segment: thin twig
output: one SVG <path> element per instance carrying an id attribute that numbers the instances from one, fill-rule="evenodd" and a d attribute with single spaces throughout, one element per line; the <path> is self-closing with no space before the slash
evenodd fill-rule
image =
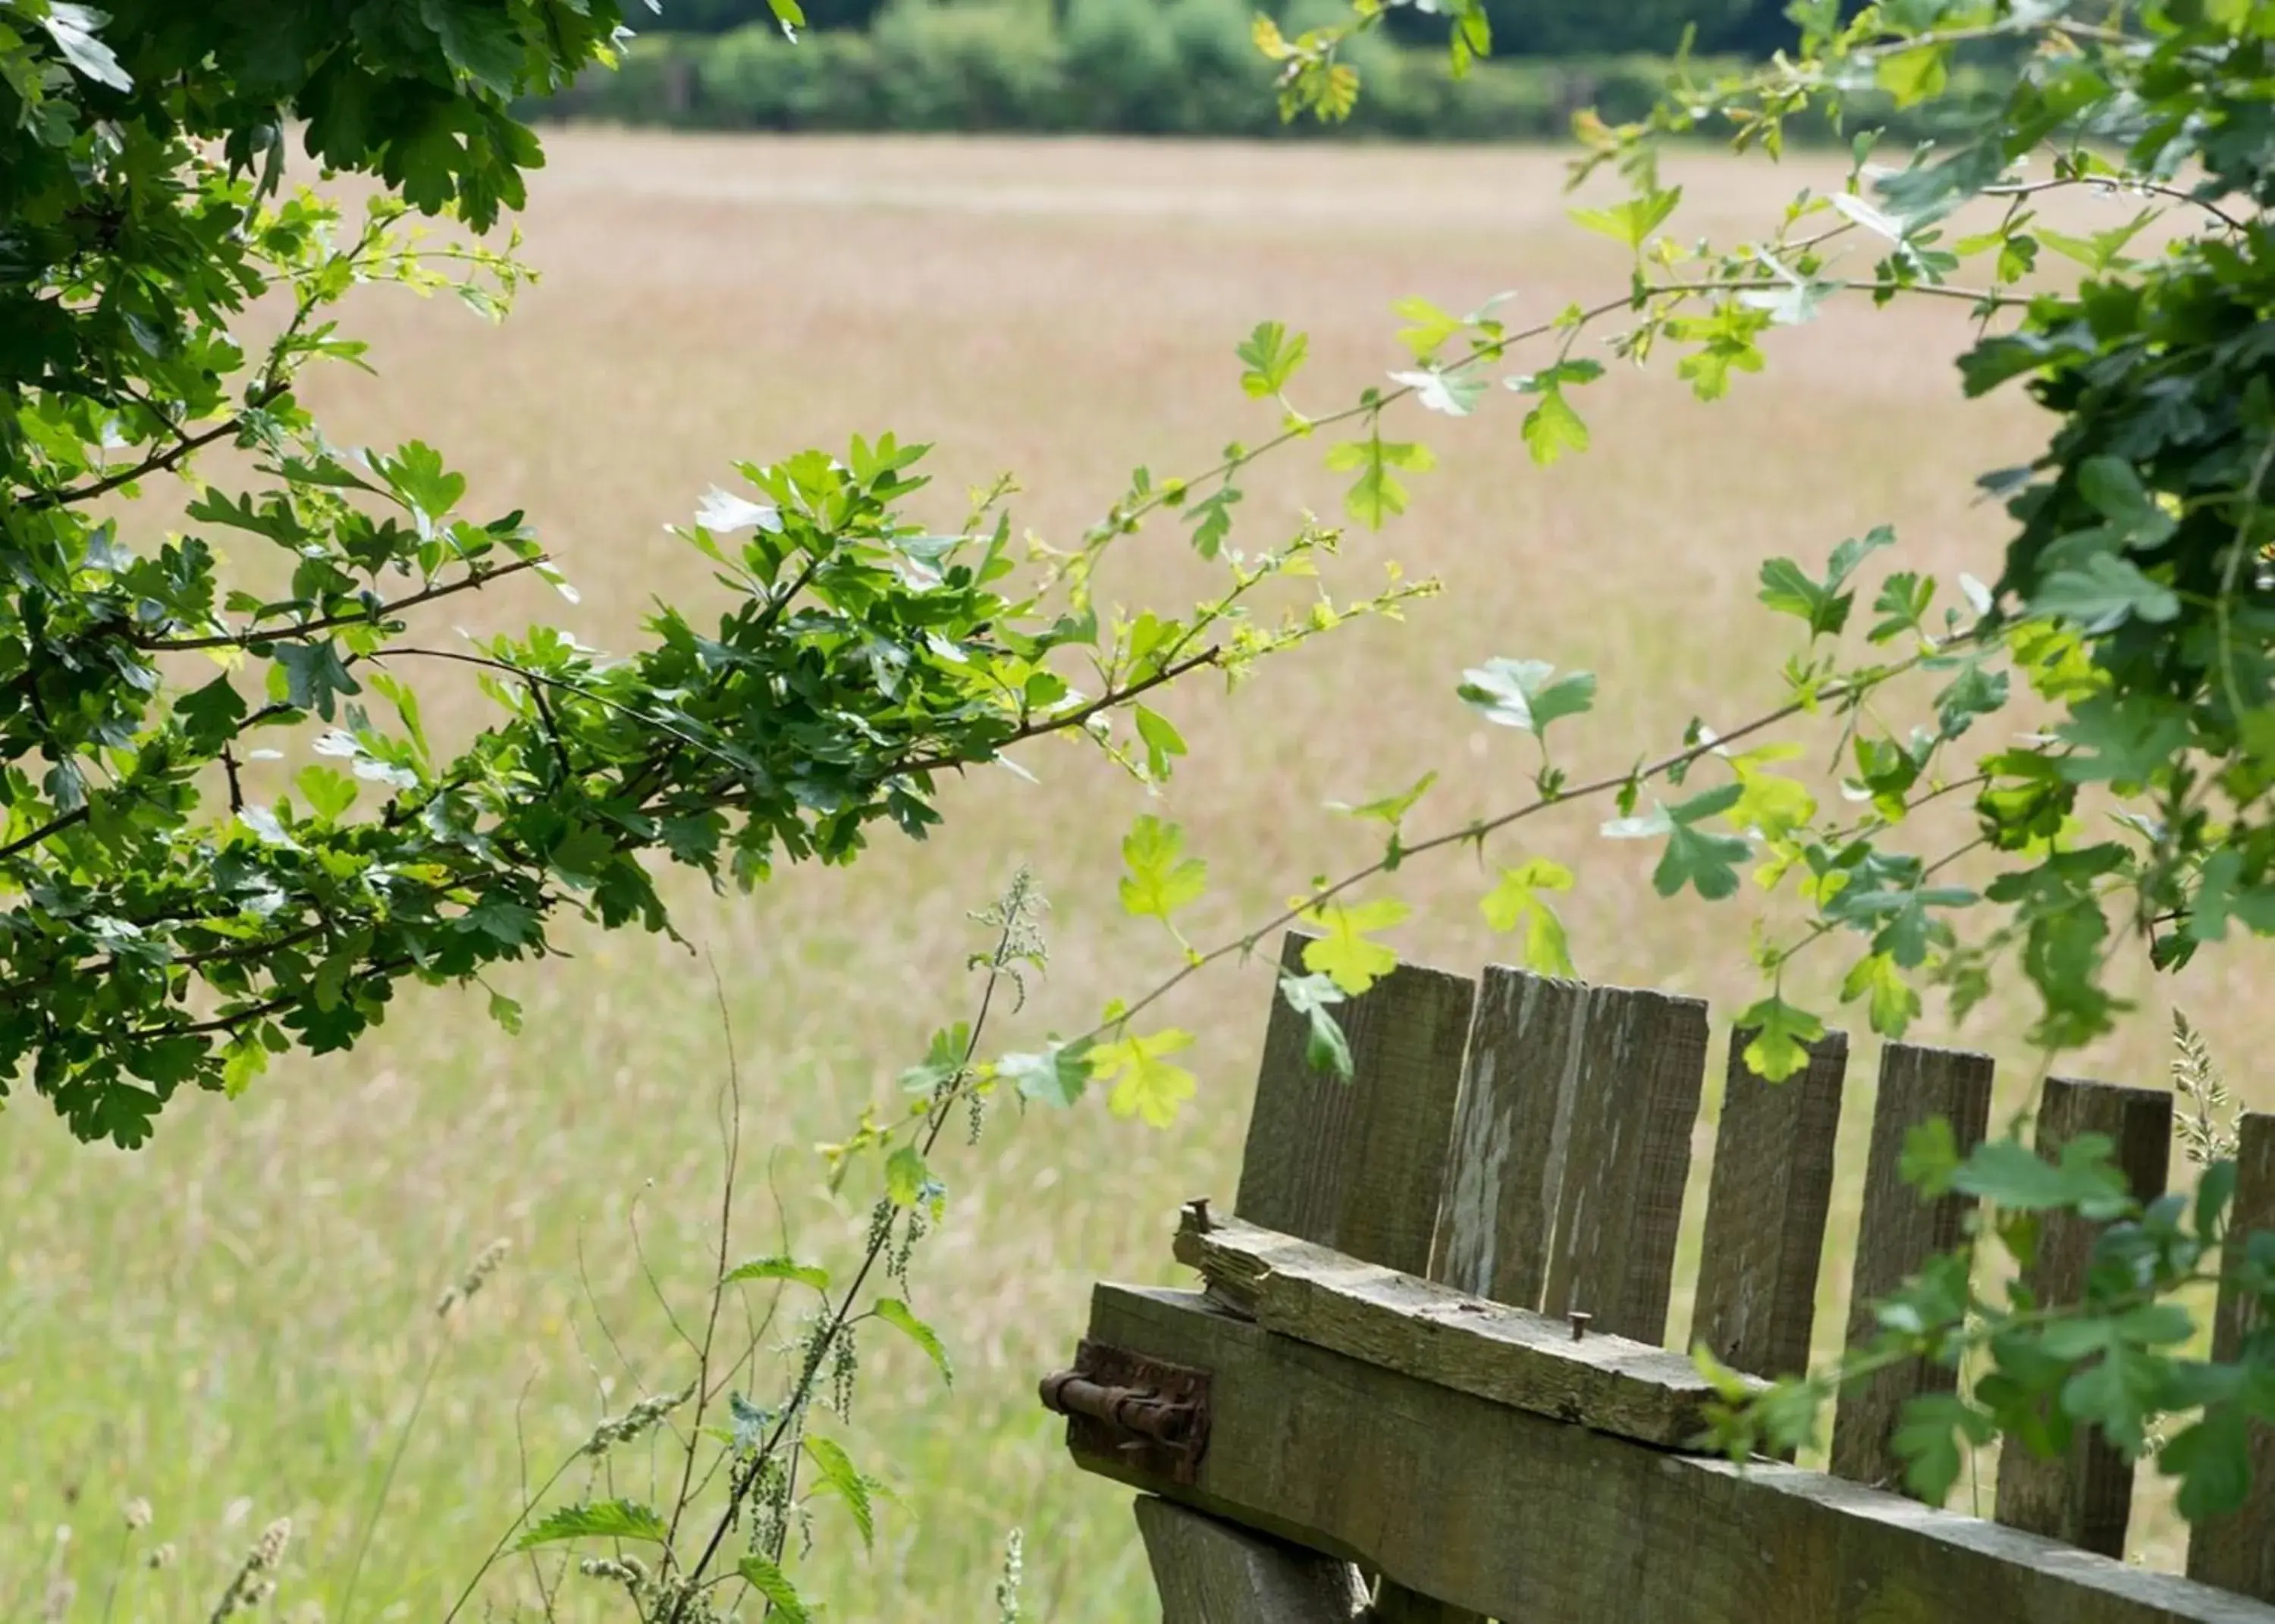
<path id="1" fill-rule="evenodd" d="M 697 1452 L 692 1440 L 699 1439 L 711 1395 L 708 1379 L 720 1317 L 727 1292 L 722 1283 L 727 1273 L 738 1173 L 741 1129 L 739 1064 L 734 1040 L 731 1015 L 714 958 L 708 962 L 725 1050 L 726 1069 L 719 1103 L 724 1151 L 714 1266 L 708 1289 L 709 1303 L 698 1361 L 693 1413 L 690 1421 L 691 1443 L 684 1454 L 681 1484 L 672 1508 L 665 1550 L 676 1550 L 678 1528 L 693 1484 Z"/>

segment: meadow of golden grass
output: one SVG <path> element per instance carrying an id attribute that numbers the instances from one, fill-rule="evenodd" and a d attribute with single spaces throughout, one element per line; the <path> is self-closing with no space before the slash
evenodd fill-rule
<path id="1" fill-rule="evenodd" d="M 456 1327 L 363 1570 L 356 1616 L 433 1620 L 518 1503 L 601 1414 L 685 1379 L 685 1358 L 649 1281 L 684 1311 L 707 1280 L 721 1154 L 714 1108 L 734 1039 L 747 1136 L 736 1250 L 840 1257 L 858 1241 L 865 1200 L 821 1197 L 814 1158 L 971 1000 L 969 919 L 1024 862 L 1054 899 L 1053 967 L 1003 1039 L 1077 1026 L 1175 966 L 1169 943 L 1116 916 L 1117 844 L 1142 792 L 1071 746 L 954 790 L 946 830 L 922 847 L 887 837 L 851 872 L 788 874 L 748 899 L 677 888 L 693 948 L 572 932 L 570 956 L 500 979 L 528 1008 L 518 1040 L 486 1023 L 479 997 L 419 993 L 355 1055 L 281 1068 L 242 1101 L 181 1101 L 138 1154 L 77 1146 L 33 1099 L 0 1117 L 0 1619 L 34 1617 L 52 1575 L 79 1581 L 79 1618 L 95 1618 L 129 1496 L 147 1496 L 178 1561 L 127 1577 L 117 1617 L 200 1620 L 259 1527 L 294 1518 L 279 1608 L 336 1620 L 361 1518 L 438 1333 L 434 1295 L 494 1236 L 516 1250 Z M 1401 364 L 1389 302 L 1418 292 L 1458 310 L 1506 288 L 1527 313 L 1623 285 L 1621 251 L 1564 221 L 1560 157 L 1545 152 L 965 141 L 696 140 L 556 132 L 525 224 L 543 281 L 502 329 L 392 293 L 356 307 L 381 376 L 333 375 L 321 390 L 333 434 L 351 443 L 426 437 L 464 466 L 486 511 L 524 506 L 584 593 L 581 608 L 530 597 L 445 616 L 441 629 L 560 613 L 591 643 L 623 647 L 653 595 L 699 601 L 714 591 L 700 562 L 662 534 L 729 466 L 885 428 L 936 443 L 943 520 L 969 485 L 1015 472 L 1022 524 L 1062 540 L 1110 502 L 1134 463 L 1175 472 L 1271 428 L 1271 410 L 1240 396 L 1231 344 L 1265 316 L 1312 333 L 1300 402 L 1325 409 Z M 2001 516 L 1970 501 L 1973 474 L 2028 455 L 2041 428 L 2020 398 L 1961 404 L 1950 358 L 1968 337 L 1961 307 L 1848 312 L 1775 342 L 1770 372 L 1709 409 L 1666 375 L 1621 376 L 1592 392 L 1593 450 L 1546 472 L 1526 464 L 1508 398 L 1467 423 L 1415 422 L 1444 458 L 1387 535 L 1351 537 L 1331 579 L 1342 593 L 1373 591 L 1389 557 L 1447 585 L 1402 624 L 1362 625 L 1274 663 L 1233 697 L 1196 690 L 1165 701 L 1194 753 L 1163 798 L 1215 880 L 1190 929 L 1205 943 L 1236 933 L 1311 877 L 1369 856 L 1367 835 L 1325 808 L 1444 775 L 1415 821 L 1425 831 L 1523 798 L 1531 759 L 1455 700 L 1460 668 L 1502 653 L 1601 671 L 1601 705 L 1561 747 L 1577 769 L 1610 769 L 1674 742 L 1694 714 L 1727 725 L 1771 699 L 1789 634 L 1751 601 L 1757 561 L 1895 522 L 1902 566 L 1995 574 Z M 1165 1132 L 1104 1113 L 998 1114 L 980 1144 L 940 1157 L 954 1206 L 919 1263 L 916 1299 L 957 1356 L 953 1394 L 905 1348 L 869 1345 L 848 1446 L 900 1492 L 869 1557 L 827 1509 L 800 1578 L 844 1620 L 984 1618 L 1005 1531 L 1025 1530 L 1028 1617 L 1074 1624 L 1154 1617 L 1123 1494 L 1067 1464 L 1032 1384 L 1071 1349 L 1094 1278 L 1173 1280 L 1168 1225 L 1181 1198 L 1231 1190 L 1270 980 L 1229 965 L 1188 982 L 1165 1016 L 1195 1031 L 1200 1098 Z M 1521 848 L 1580 868 L 1568 917 L 1583 974 L 1709 995 L 1722 1020 L 1752 996 L 1740 908 L 1659 903 L 1641 850 L 1595 840 L 1596 808 L 1533 822 Z M 2127 1081 L 2163 1076 L 2165 999 L 2176 994 L 2235 1067 L 2275 1032 L 2232 956 L 2145 991 L 2143 1016 L 2089 1063 Z M 1404 951 L 1468 969 L 1503 952 L 1477 913 L 1485 880 L 1466 856 L 1402 872 Z M 1765 230 L 1796 186 L 1837 170 L 1687 159 L 1684 236 Z M 1339 502 L 1340 482 L 1299 449 L 1251 480 L 1241 537 L 1260 548 Z M 1130 547 L 1111 585 L 1127 601 L 1188 601 L 1207 578 L 1168 528 Z M 2011 1001 L 1956 1034 L 2029 1076 Z M 614 1595 L 571 1575 L 557 1615 L 608 1617 Z M 1868 1107 L 1874 1046 L 1862 1041 L 1851 1069 L 1849 1146 Z M 2149 1493 L 2140 1544 L 2169 1561 L 2172 1523 Z M 616 1458 L 613 1489 L 641 1494 L 660 1455 Z M 534 1598 L 525 1567 L 494 1586 L 496 1617 Z M 1836 1326 L 1847 1260 L 1834 1249 L 1819 1324 Z"/>

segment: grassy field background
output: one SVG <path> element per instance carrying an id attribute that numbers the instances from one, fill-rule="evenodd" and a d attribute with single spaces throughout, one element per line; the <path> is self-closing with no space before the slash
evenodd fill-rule
<path id="1" fill-rule="evenodd" d="M 968 920 L 1024 862 L 1054 900 L 1053 970 L 1004 1038 L 1075 1026 L 1175 967 L 1168 944 L 1116 918 L 1117 844 L 1141 794 L 1072 746 L 954 790 L 943 835 L 921 848 L 888 837 L 850 873 L 791 873 L 747 900 L 684 893 L 681 925 L 698 948 L 577 933 L 571 956 L 500 980 L 528 1009 L 526 1035 L 506 1039 L 469 996 L 417 994 L 352 1058 L 284 1068 L 240 1102 L 185 1101 L 140 1154 L 80 1148 L 32 1100 L 0 1120 L 0 1619 L 34 1618 L 55 1575 L 79 1582 L 75 1619 L 97 1619 L 128 1497 L 147 1496 L 176 1563 L 128 1575 L 117 1617 L 200 1620 L 263 1522 L 295 1519 L 278 1608 L 336 1620 L 362 1514 L 433 1345 L 435 1294 L 495 1236 L 515 1251 L 457 1328 L 364 1567 L 357 1618 L 435 1619 L 518 1499 L 604 1414 L 686 1376 L 648 1275 L 684 1310 L 707 1278 L 721 1160 L 714 1105 L 729 1063 L 714 973 L 739 1062 L 750 1166 L 736 1215 L 738 1255 L 794 1244 L 828 1260 L 858 1243 L 865 1203 L 820 1198 L 812 1144 L 836 1137 L 970 1000 Z M 556 132 L 525 224 L 543 281 L 502 329 L 392 293 L 359 306 L 381 377 L 331 376 L 321 392 L 336 438 L 428 438 L 466 470 L 484 511 L 525 507 L 585 593 L 570 623 L 595 645 L 624 647 L 652 593 L 700 601 L 712 588 L 700 562 L 662 534 L 729 466 L 885 428 L 935 443 L 944 522 L 969 485 L 1015 472 L 1022 524 L 1064 540 L 1111 502 L 1133 463 L 1178 472 L 1270 429 L 1270 409 L 1240 397 L 1231 344 L 1267 315 L 1312 333 L 1303 403 L 1324 409 L 1402 364 L 1389 302 L 1418 292 L 1457 310 L 1508 288 L 1535 315 L 1623 285 L 1620 251 L 1564 222 L 1560 157 L 1538 152 L 946 141 L 696 140 Z M 1521 799 L 1531 760 L 1453 698 L 1461 667 L 1500 653 L 1602 671 L 1601 708 L 1564 748 L 1583 772 L 1668 745 L 1694 713 L 1727 724 L 1769 701 L 1788 632 L 1751 601 L 1757 563 L 1894 521 L 1903 545 L 1886 566 L 1995 574 L 2001 516 L 1969 502 L 1973 474 L 2027 456 L 2042 429 L 2020 397 L 1962 405 L 1949 359 L 1968 336 L 1955 306 L 1850 312 L 1775 343 L 1770 373 L 1709 409 L 1662 374 L 1604 385 L 1590 455 L 1543 473 L 1525 465 L 1513 400 L 1425 432 L 1444 459 L 1390 533 L 1351 539 L 1331 578 L 1341 593 L 1373 591 L 1387 558 L 1447 584 L 1404 624 L 1361 626 L 1275 663 L 1232 699 L 1197 690 L 1166 703 L 1194 751 L 1165 800 L 1217 880 L 1192 928 L 1203 942 L 1234 934 L 1313 875 L 1367 856 L 1367 837 L 1323 804 L 1366 799 L 1440 768 L 1422 830 Z M 1165 1013 L 1196 1033 L 1201 1097 L 1165 1132 L 1081 1111 L 996 1119 L 980 1144 L 941 1158 L 955 1205 L 920 1265 L 917 1302 L 957 1356 L 954 1396 L 901 1348 L 870 1348 L 849 1446 L 901 1491 L 872 1557 L 828 1514 L 801 1580 L 843 1620 L 986 1618 L 1004 1533 L 1025 1530 L 1028 1618 L 1085 1624 L 1154 1618 L 1123 1494 L 1067 1465 L 1032 1384 L 1071 1351 L 1093 1279 L 1176 1280 L 1167 1242 L 1179 1200 L 1232 1190 L 1270 983 L 1258 965 L 1196 977 Z M 1740 913 L 1655 901 L 1644 852 L 1594 840 L 1597 809 L 1573 808 L 1505 855 L 1556 855 L 1581 868 L 1568 918 L 1583 974 L 1706 994 L 1723 1020 L 1750 996 Z M 2151 988 L 2137 1024 L 2090 1065 L 2128 1082 L 2163 1077 L 2165 998 L 2177 995 L 2240 1074 L 2275 1023 L 2249 994 L 2264 962 L 2231 954 Z M 1485 880 L 1467 857 L 1402 873 L 1412 956 L 1470 969 L 1502 952 L 1476 911 Z M 1684 163 L 1686 236 L 1764 230 L 1795 188 L 1838 171 L 1698 157 Z M 1340 481 L 1298 452 L 1253 480 L 1240 538 L 1260 548 L 1339 502 Z M 1132 546 L 1111 584 L 1124 600 L 1175 604 L 1207 583 L 1172 529 Z M 2029 1082 L 2016 1009 L 2001 1005 L 1956 1035 Z M 1849 1082 L 1851 1175 L 1875 1057 L 1861 1042 Z M 2137 1543 L 2170 1564 L 2173 1525 L 2149 1490 Z M 559 1616 L 604 1617 L 610 1595 L 571 1576 Z M 522 1568 L 490 1593 L 501 1618 L 534 1595 Z M 561 607 L 533 597 L 481 608 L 492 625 Z M 1819 1324 L 1835 1326 L 1847 1261 L 1835 1250 Z M 617 1488 L 644 1492 L 645 1455 L 619 1459 Z"/>

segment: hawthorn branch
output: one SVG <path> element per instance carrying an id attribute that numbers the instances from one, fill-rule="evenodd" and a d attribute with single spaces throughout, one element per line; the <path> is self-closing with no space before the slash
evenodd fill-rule
<path id="1" fill-rule="evenodd" d="M 1651 782 L 1728 745 L 1832 700 L 1853 701 L 1865 691 L 1916 667 L 1924 656 L 1915 656 L 1894 666 L 1819 690 L 1808 699 L 1793 699 L 1732 729 L 1621 774 L 1606 775 L 1577 786 L 1542 796 L 1521 806 L 1397 848 L 1395 851 L 1310 893 L 1251 930 L 1206 952 L 1190 955 L 1184 964 L 1130 1005 L 1115 1021 L 1098 1026 L 1077 1043 L 1094 1040 L 1110 1031 L 1118 1031 L 1197 973 L 1228 956 L 1251 954 L 1266 935 L 1412 858 L 1459 844 L 1481 843 L 1489 836 L 1555 807 L 1617 791 L 1629 785 Z"/>
<path id="2" fill-rule="evenodd" d="M 467 575 L 350 614 L 337 614 L 269 631 L 255 630 L 191 638 L 169 638 L 133 640 L 134 646 L 150 653 L 185 652 L 224 648 L 247 648 L 256 644 L 296 641 L 329 631 L 382 623 L 407 609 L 469 591 L 479 590 L 500 579 L 549 563 L 548 556 L 540 554 L 493 568 L 471 570 Z"/>
<path id="3" fill-rule="evenodd" d="M 208 429 L 194 435 L 182 435 L 178 428 L 178 442 L 162 451 L 155 452 L 130 468 L 77 487 L 31 493 L 21 503 L 26 512 L 88 502 L 153 474 L 170 471 L 194 451 L 239 434 L 254 413 L 271 404 L 290 388 L 288 380 L 271 380 L 249 397 L 246 409 Z"/>

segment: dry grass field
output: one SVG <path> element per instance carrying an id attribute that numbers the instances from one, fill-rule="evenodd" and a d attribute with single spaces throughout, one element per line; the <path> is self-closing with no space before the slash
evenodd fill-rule
<path id="1" fill-rule="evenodd" d="M 174 1565 L 128 1575 L 115 1617 L 201 1620 L 255 1530 L 293 1517 L 280 1614 L 336 1620 L 359 1520 L 433 1344 L 435 1293 L 494 1236 L 515 1250 L 456 1331 L 364 1567 L 357 1618 L 435 1620 L 520 1494 L 608 1410 L 686 1378 L 647 1274 L 684 1305 L 706 1279 L 721 1157 L 714 1101 L 729 1064 L 714 973 L 738 1058 L 749 1151 L 736 1249 L 840 1255 L 858 1238 L 865 1200 L 820 1197 L 812 1144 L 838 1136 L 970 1000 L 968 920 L 1024 862 L 1054 899 L 1053 968 L 1005 1039 L 1073 1026 L 1175 967 L 1169 943 L 1116 917 L 1117 843 L 1142 794 L 1071 745 L 954 791 L 946 831 L 924 847 L 887 837 L 851 872 L 790 874 L 747 899 L 682 892 L 694 947 L 575 934 L 567 956 L 500 981 L 529 1011 L 526 1034 L 506 1039 L 469 996 L 416 995 L 367 1049 L 273 1074 L 244 1100 L 183 1102 L 140 1154 L 76 1147 L 34 1100 L 0 1115 L 0 1619 L 35 1618 L 51 1575 L 79 1580 L 78 1620 L 99 1619 L 126 1498 L 148 1497 Z M 1531 313 L 1621 285 L 1619 251 L 1564 222 L 1560 158 L 1540 152 L 1055 143 L 692 140 L 556 132 L 525 224 L 543 280 L 502 329 L 391 293 L 358 307 L 382 375 L 328 380 L 329 427 L 351 442 L 426 437 L 464 466 L 486 511 L 525 507 L 585 595 L 484 606 L 490 624 L 557 611 L 597 646 L 624 646 L 652 593 L 699 601 L 715 587 L 664 533 L 729 466 L 884 428 L 936 443 L 941 519 L 953 521 L 965 487 L 1013 471 L 1024 525 L 1063 539 L 1112 501 L 1132 464 L 1174 472 L 1270 428 L 1270 410 L 1240 396 L 1231 345 L 1267 315 L 1313 334 L 1304 403 L 1334 404 L 1401 363 L 1390 301 L 1420 292 L 1457 310 L 1505 288 Z M 1621 376 L 1599 390 L 1592 452 L 1544 473 L 1524 463 L 1513 400 L 1425 430 L 1444 460 L 1388 533 L 1352 537 L 1331 578 L 1342 593 L 1373 591 L 1389 557 L 1447 585 L 1402 625 L 1364 625 L 1280 660 L 1235 696 L 1197 690 L 1166 701 L 1194 752 L 1164 800 L 1215 876 L 1196 939 L 1233 935 L 1314 874 L 1367 856 L 1367 836 L 1326 809 L 1444 774 L 1416 823 L 1436 829 L 1522 797 L 1531 764 L 1512 736 L 1479 728 L 1453 696 L 1461 667 L 1504 653 L 1601 671 L 1601 707 L 1562 746 L 1579 770 L 1613 768 L 1677 738 L 1689 717 L 1735 721 L 1771 697 L 1788 632 L 1751 601 L 1757 562 L 1895 522 L 1903 566 L 1994 574 L 2000 516 L 1970 502 L 1971 476 L 2028 454 L 2039 429 L 2020 398 L 1962 405 L 1949 359 L 1967 336 L 1958 307 L 1851 312 L 1778 340 L 1769 373 L 1710 409 L 1666 375 Z M 941 1158 L 955 1201 L 916 1287 L 960 1364 L 953 1396 L 900 1348 L 870 1348 L 852 1445 L 900 1492 L 872 1556 L 827 1515 L 801 1579 L 843 1620 L 986 1619 L 1005 1531 L 1025 1530 L 1027 1618 L 1095 1624 L 1153 1617 L 1123 1495 L 1067 1465 L 1032 1384 L 1072 1348 L 1093 1278 L 1175 1279 L 1167 1239 L 1180 1199 L 1232 1187 L 1270 979 L 1228 965 L 1187 983 L 1166 1018 L 1196 1031 L 1200 1098 L 1165 1132 L 1105 1114 L 999 1115 L 980 1144 Z M 1533 823 L 1524 848 L 1580 868 L 1568 920 L 1583 974 L 1707 994 L 1723 1019 L 1750 996 L 1742 904 L 1659 903 L 1641 851 L 1595 839 L 1595 808 Z M 2090 1064 L 2128 1081 L 2163 1076 L 2165 1000 L 2177 993 L 2261 1104 L 2248 1061 L 2275 1028 L 2233 955 L 2150 988 L 2136 1027 Z M 1466 856 L 1402 873 L 1410 955 L 1470 968 L 1501 951 L 1477 913 L 1482 878 Z M 1795 187 L 1836 170 L 1689 160 L 1685 235 L 1765 229 Z M 1258 547 L 1340 502 L 1340 482 L 1299 450 L 1254 480 L 1241 533 Z M 1111 585 L 1124 601 L 1175 604 L 1206 584 L 1174 529 L 1132 544 Z M 2029 1081 L 2011 1005 L 1957 1033 Z M 560 1617 L 606 1617 L 612 1595 L 571 1576 Z M 2171 1560 L 2170 1522 L 2151 1502 L 2139 1525 L 2151 1560 Z M 1848 1099 L 1867 1110 L 1874 1046 L 1859 1044 Z M 494 1588 L 498 1618 L 530 1597 L 525 1568 Z M 643 1491 L 639 1455 L 617 1461 L 620 1489 Z"/>

